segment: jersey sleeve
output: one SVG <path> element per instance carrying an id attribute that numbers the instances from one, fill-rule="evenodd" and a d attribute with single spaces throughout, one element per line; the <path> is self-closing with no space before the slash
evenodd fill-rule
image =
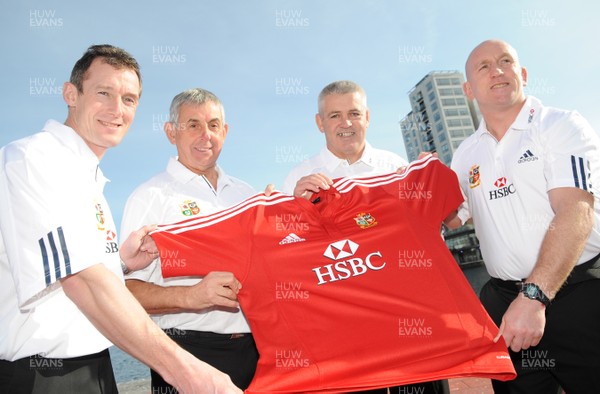
<path id="1" fill-rule="evenodd" d="M 436 158 L 430 157 L 429 158 L 412 163 L 408 169 L 406 178 L 398 185 L 399 189 L 399 198 L 402 203 L 411 204 L 414 211 L 417 211 L 423 217 L 427 218 L 429 223 L 440 223 L 451 213 L 459 209 L 464 200 L 458 181 L 456 174 L 449 168 L 443 164 Z"/>
<path id="2" fill-rule="evenodd" d="M 252 231 L 255 227 L 254 220 L 256 213 L 254 208 L 238 209 L 242 203 L 231 208 L 211 214 L 169 225 L 160 225 L 155 233 L 151 234 L 160 252 L 160 262 L 163 278 L 186 276 L 203 276 L 212 271 L 225 271 L 232 272 L 240 281 L 246 276 L 248 263 L 250 259 L 252 242 Z"/>
<path id="3" fill-rule="evenodd" d="M 31 156 L 40 152 L 30 152 L 22 146 L 9 145 L 0 152 L 0 203 L 2 207 L 0 224 L 10 269 L 16 286 L 19 305 L 23 308 L 31 307 L 42 300 L 44 296 L 60 287 L 59 280 L 96 264 L 105 262 L 107 231 L 113 231 L 104 226 L 110 214 L 109 208 L 95 198 L 102 195 L 94 190 L 89 190 L 89 182 L 78 182 L 77 175 L 83 174 L 77 169 L 68 169 L 65 165 L 49 162 L 43 163 Z"/>
<path id="4" fill-rule="evenodd" d="M 544 159 L 544 174 L 547 180 L 547 190 L 563 187 L 575 187 L 592 193 L 592 186 L 599 187 L 591 183 L 591 170 L 598 171 L 598 168 L 591 168 L 591 163 L 597 163 L 600 156 L 598 137 L 588 122 L 578 112 L 556 113 L 547 116 L 562 116 L 555 121 L 545 119 L 544 123 L 553 125 L 543 133 L 545 150 Z"/>

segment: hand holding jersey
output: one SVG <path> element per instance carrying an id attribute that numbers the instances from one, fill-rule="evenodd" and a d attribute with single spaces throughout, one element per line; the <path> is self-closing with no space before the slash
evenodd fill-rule
<path id="1" fill-rule="evenodd" d="M 328 176 L 322 173 L 315 173 L 303 177 L 298 180 L 294 189 L 293 194 L 294 196 L 308 199 L 315 193 L 317 193 L 321 190 L 328 190 L 330 186 L 333 182 Z"/>
<path id="2" fill-rule="evenodd" d="M 153 240 L 148 234 L 157 228 L 155 225 L 147 225 L 131 233 L 121 245 L 119 251 L 119 255 L 124 265 L 124 271 L 133 271 L 142 269 L 149 265 L 152 261 L 158 257 L 159 253 L 157 248 Z"/>

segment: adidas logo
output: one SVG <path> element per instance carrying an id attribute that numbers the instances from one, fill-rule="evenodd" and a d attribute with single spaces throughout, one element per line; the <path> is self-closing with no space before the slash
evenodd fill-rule
<path id="1" fill-rule="evenodd" d="M 280 241 L 279 244 L 280 245 L 290 244 L 291 243 L 302 242 L 306 241 L 306 240 L 293 233 L 290 233 L 290 234 Z"/>
<path id="2" fill-rule="evenodd" d="M 518 161 L 519 164 L 527 162 L 530 162 L 539 160 L 539 158 L 529 150 L 526 150 L 523 154 Z"/>

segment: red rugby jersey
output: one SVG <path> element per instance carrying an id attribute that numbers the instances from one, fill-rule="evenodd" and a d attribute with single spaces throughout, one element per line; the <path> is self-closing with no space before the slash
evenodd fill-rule
<path id="1" fill-rule="evenodd" d="M 239 295 L 239 302 L 250 324 L 260 355 L 256 373 L 247 393 L 282 392 L 349 392 L 461 376 L 475 376 L 506 380 L 514 378 L 515 373 L 503 341 L 492 343 L 498 330 L 485 311 L 440 236 L 440 225 L 444 218 L 458 207 L 462 199 L 455 174 L 435 158 L 429 157 L 410 165 L 405 173 L 354 179 L 337 179 L 330 189 L 314 195 L 310 201 L 275 192 L 269 197 L 258 194 L 227 210 L 171 225 L 163 225 L 152 235 L 160 250 L 163 277 L 202 275 L 214 270 L 233 272 L 243 285 Z"/>

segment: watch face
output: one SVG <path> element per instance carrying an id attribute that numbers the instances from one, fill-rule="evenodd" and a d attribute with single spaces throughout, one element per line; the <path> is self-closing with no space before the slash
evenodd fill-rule
<path id="1" fill-rule="evenodd" d="M 546 306 L 550 305 L 550 301 L 547 297 L 538 286 L 532 283 L 527 283 L 522 285 L 521 291 L 525 297 L 530 299 L 539 301 Z"/>

